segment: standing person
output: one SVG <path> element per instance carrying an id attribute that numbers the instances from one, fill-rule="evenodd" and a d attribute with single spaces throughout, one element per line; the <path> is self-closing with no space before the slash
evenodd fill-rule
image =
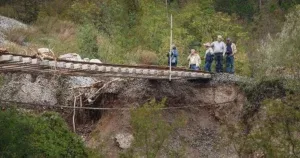
<path id="1" fill-rule="evenodd" d="M 198 70 L 200 69 L 201 59 L 199 55 L 195 50 L 196 49 L 191 49 L 191 52 L 189 56 L 188 55 L 189 64 L 189 68 L 193 70 Z"/>
<path id="2" fill-rule="evenodd" d="M 230 38 L 227 38 L 226 43 L 226 72 L 231 73 L 233 74 L 234 72 L 234 55 L 236 54 L 237 50 L 236 45 L 233 43 L 232 42 Z"/>
<path id="3" fill-rule="evenodd" d="M 226 46 L 224 42 L 222 40 L 222 36 L 220 35 L 217 36 L 217 41 L 214 41 L 211 45 L 213 49 L 214 54 L 216 63 L 216 73 L 224 72 L 223 71 L 223 56 L 225 56 Z"/>
<path id="4" fill-rule="evenodd" d="M 171 58 L 171 65 L 172 67 L 176 67 L 178 62 L 178 52 L 175 45 L 173 43 L 172 48 L 171 53 L 170 51 L 167 55 L 168 59 L 168 67 L 170 64 L 170 56 Z"/>
<path id="5" fill-rule="evenodd" d="M 209 43 L 205 43 L 204 46 L 206 47 L 205 58 L 204 56 L 205 60 L 205 65 L 204 70 L 210 72 L 211 72 L 211 65 L 213 61 L 214 55 L 213 49 L 211 48 L 211 44 Z"/>

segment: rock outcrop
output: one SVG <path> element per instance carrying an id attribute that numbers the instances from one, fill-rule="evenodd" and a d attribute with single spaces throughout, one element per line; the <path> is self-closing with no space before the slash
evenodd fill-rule
<path id="1" fill-rule="evenodd" d="M 0 14 L 0 47 L 5 41 L 5 37 L 4 32 L 10 30 L 20 28 L 25 28 L 28 26 L 16 20 L 2 16 Z"/>

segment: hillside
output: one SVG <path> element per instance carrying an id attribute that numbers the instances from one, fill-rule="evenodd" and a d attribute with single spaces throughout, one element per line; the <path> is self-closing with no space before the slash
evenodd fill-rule
<path id="1" fill-rule="evenodd" d="M 34 55 L 38 48 L 51 48 L 56 56 L 68 53 L 77 53 L 84 58 L 97 58 L 106 63 L 134 65 L 167 65 L 167 55 L 170 45 L 170 19 L 171 13 L 173 18 L 173 40 L 179 52 L 178 67 L 188 67 L 187 59 L 191 49 L 195 49 L 202 59 L 201 70 L 204 66 L 205 42 L 214 42 L 219 34 L 225 38 L 230 37 L 237 46 L 237 53 L 234 57 L 235 74 L 215 73 L 215 62 L 213 62 L 212 80 L 201 81 L 181 80 L 169 82 L 164 80 L 99 77 L 69 77 L 51 74 L 0 72 L 0 130 L 0 141 L 7 145 L 0 144 L 0 157 L 175 157 L 300 157 L 299 121 L 300 117 L 299 107 L 300 99 L 299 65 L 300 37 L 300 1 L 265 0 L 175 0 L 157 1 L 143 0 L 139 1 L 117 0 L 62 0 L 3 0 L 0 5 L 0 47 L 19 54 Z M 79 109 L 73 110 L 74 100 Z"/>

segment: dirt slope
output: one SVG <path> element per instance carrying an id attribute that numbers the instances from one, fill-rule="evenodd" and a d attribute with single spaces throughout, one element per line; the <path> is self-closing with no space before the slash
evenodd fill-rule
<path id="1" fill-rule="evenodd" d="M 191 106 L 187 108 L 164 110 L 164 118 L 171 122 L 180 114 L 184 113 L 187 118 L 186 126 L 176 130 L 170 137 L 170 139 L 164 144 L 174 150 L 179 150 L 183 149 L 186 153 L 183 157 L 237 157 L 231 147 L 224 147 L 221 143 L 223 139 L 221 133 L 222 124 L 229 123 L 233 124 L 238 121 L 246 98 L 235 83 L 240 79 L 232 75 L 216 75 L 212 81 L 208 82 L 174 81 L 170 82 L 166 81 L 162 81 L 141 79 L 115 79 L 111 82 L 112 79 L 106 78 L 68 77 L 22 74 L 11 74 L 9 73 L 0 75 L 0 99 L 18 101 L 36 104 L 33 108 L 54 109 L 62 114 L 72 128 L 72 109 L 58 108 L 53 108 L 53 106 L 64 105 L 73 106 L 73 96 L 83 92 L 84 100 L 99 89 L 103 84 L 107 84 L 106 88 L 102 89 L 101 93 L 96 99 L 93 105 L 83 105 L 87 106 L 115 108 L 137 107 L 154 98 L 160 100 L 167 97 L 167 107 L 174 107 Z M 116 134 L 123 133 L 132 133 L 129 111 L 115 110 L 100 111 L 88 110 L 78 110 L 76 117 L 77 133 L 83 135 L 87 146 L 98 149 L 108 157 L 118 157 L 118 153 L 123 151 L 117 144 L 115 138 Z M 87 88 L 79 88 L 75 90 L 69 89 L 74 87 L 91 85 L 97 81 L 102 81 L 100 85 Z M 159 157 L 166 157 L 165 153 L 161 153 Z"/>
<path id="2" fill-rule="evenodd" d="M 174 81 L 170 82 L 166 81 L 135 80 L 117 82 L 113 87 L 114 91 L 110 89 L 108 93 L 104 92 L 103 96 L 98 99 L 94 106 L 99 107 L 125 107 L 138 106 L 154 98 L 160 100 L 167 96 L 167 106 L 170 107 L 191 106 L 192 107 L 181 109 L 172 109 L 164 111 L 165 118 L 170 122 L 180 114 L 184 113 L 188 118 L 186 126 L 175 131 L 166 145 L 170 147 L 174 150 L 180 150 L 183 146 L 186 153 L 185 157 L 237 157 L 230 147 L 227 148 L 221 145 L 221 125 L 225 123 L 236 123 L 240 116 L 245 99 L 242 93 L 234 83 L 199 83 L 183 81 Z M 87 140 L 88 146 L 96 148 L 103 151 L 108 157 L 118 157 L 118 153 L 123 150 L 117 146 L 115 139 L 115 135 L 121 133 L 132 133 L 129 121 L 131 116 L 128 111 L 106 111 L 101 114 L 100 121 L 96 123 L 95 128 Z M 163 152 L 160 157 L 165 157 Z M 109 98 L 108 96 L 114 96 Z M 105 146 L 104 148 L 100 146 Z"/>

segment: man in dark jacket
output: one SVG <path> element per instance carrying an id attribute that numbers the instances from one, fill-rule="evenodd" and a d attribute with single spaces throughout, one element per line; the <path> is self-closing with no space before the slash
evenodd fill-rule
<path id="1" fill-rule="evenodd" d="M 170 51 L 167 55 L 168 59 L 168 67 L 170 64 L 170 60 L 171 62 L 171 66 L 174 67 L 176 67 L 178 62 L 178 52 L 175 45 L 173 43 L 172 48 L 171 53 Z M 171 56 L 171 60 L 170 59 Z"/>

